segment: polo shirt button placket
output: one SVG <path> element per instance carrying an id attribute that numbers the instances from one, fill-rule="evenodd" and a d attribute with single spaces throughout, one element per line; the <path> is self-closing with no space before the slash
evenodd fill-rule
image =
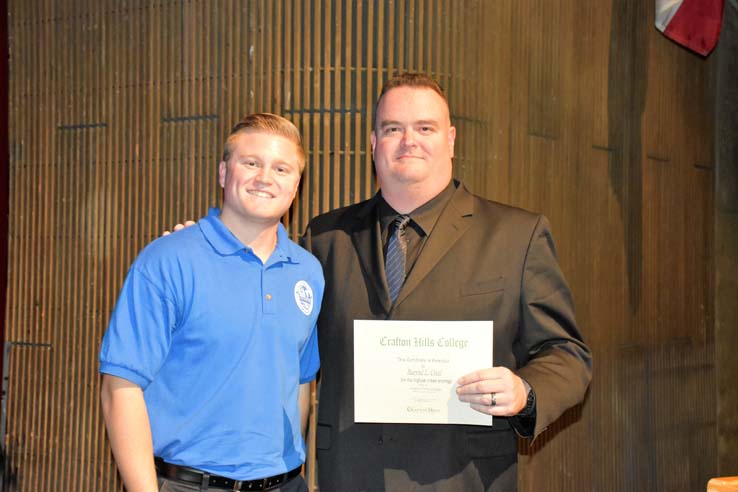
<path id="1" fill-rule="evenodd" d="M 261 280 L 263 296 L 262 309 L 263 307 L 262 313 L 270 317 L 273 317 L 277 315 L 277 296 L 279 293 L 280 285 L 274 274 L 270 270 L 269 268 L 263 268 L 261 274 Z"/>

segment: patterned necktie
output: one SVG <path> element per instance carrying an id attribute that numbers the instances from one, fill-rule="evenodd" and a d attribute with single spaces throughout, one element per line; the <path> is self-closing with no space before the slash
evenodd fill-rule
<path id="1" fill-rule="evenodd" d="M 404 282 L 405 278 L 405 272 L 407 249 L 406 227 L 410 220 L 410 217 L 406 215 L 398 215 L 391 225 L 390 230 L 394 225 L 394 231 L 389 239 L 385 261 L 385 269 L 388 285 L 389 294 L 392 301 L 395 301 Z"/>

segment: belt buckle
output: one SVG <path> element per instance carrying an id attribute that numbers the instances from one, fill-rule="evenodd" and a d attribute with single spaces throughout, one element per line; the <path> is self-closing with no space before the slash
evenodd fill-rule
<path id="1" fill-rule="evenodd" d="M 264 490 L 266 487 L 267 479 L 261 479 L 257 480 L 253 480 L 235 481 L 233 490 L 236 491 L 244 490 L 249 491 Z M 247 488 L 240 488 L 245 484 L 247 484 Z"/>
<path id="2" fill-rule="evenodd" d="M 263 490 L 267 490 L 275 487 L 281 484 L 284 480 L 285 475 L 280 475 L 271 477 L 264 479 L 263 488 Z"/>

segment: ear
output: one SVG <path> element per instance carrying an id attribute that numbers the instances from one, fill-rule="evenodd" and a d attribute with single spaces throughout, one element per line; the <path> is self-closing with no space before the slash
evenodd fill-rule
<path id="1" fill-rule="evenodd" d="M 227 170 L 227 164 L 225 161 L 221 161 L 219 165 L 218 175 L 219 177 L 219 183 L 221 188 L 224 188 L 226 180 Z"/>
<path id="2" fill-rule="evenodd" d="M 455 157 L 454 156 L 454 149 L 456 134 L 456 128 L 452 126 L 449 128 L 448 135 L 448 143 L 450 155 L 451 158 Z"/>
<path id="3" fill-rule="evenodd" d="M 370 135 L 370 140 L 372 152 L 372 156 L 373 155 L 375 150 L 376 144 L 376 136 L 375 131 L 372 131 Z"/>

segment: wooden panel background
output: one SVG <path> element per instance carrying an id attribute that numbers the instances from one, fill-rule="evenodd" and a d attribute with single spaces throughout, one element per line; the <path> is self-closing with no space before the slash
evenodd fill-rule
<path id="1" fill-rule="evenodd" d="M 185 218 L 197 218 L 220 199 L 215 173 L 226 132 L 244 113 L 265 110 L 287 115 L 302 129 L 310 156 L 298 200 L 284 222 L 296 237 L 312 215 L 369 197 L 376 188 L 368 145 L 373 102 L 384 79 L 399 70 L 429 71 L 447 88 L 458 136 L 455 174 L 481 195 L 546 213 L 553 223 L 562 265 L 574 290 L 580 325 L 595 354 L 595 377 L 586 403 L 568 413 L 530 446 L 521 442 L 521 491 L 615 491 L 700 490 L 717 469 L 712 265 L 713 255 L 712 133 L 707 62 L 675 46 L 653 29 L 653 3 L 640 0 L 356 0 L 144 1 L 82 0 L 9 0 L 8 5 L 10 66 L 10 217 L 6 347 L 8 376 L 6 449 L 8 490 L 116 490 L 120 486 L 105 438 L 98 402 L 97 350 L 125 272 L 139 250 L 163 230 Z"/>
<path id="2" fill-rule="evenodd" d="M 735 348 L 738 344 L 738 245 L 738 131 L 738 59 L 735 55 L 738 51 L 738 0 L 730 0 L 724 4 L 724 18 L 719 46 L 711 63 L 715 73 L 715 99 L 720 102 L 716 106 L 715 143 L 715 244 L 714 248 L 715 266 L 715 322 L 716 365 L 718 450 L 718 474 L 722 476 L 736 475 L 738 470 L 738 388 L 735 381 L 738 370 L 738 360 L 735 356 Z"/>

